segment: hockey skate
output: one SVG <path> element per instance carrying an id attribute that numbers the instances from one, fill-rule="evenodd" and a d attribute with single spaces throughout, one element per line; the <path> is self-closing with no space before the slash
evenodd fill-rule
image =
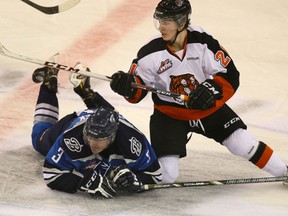
<path id="1" fill-rule="evenodd" d="M 43 68 L 38 68 L 34 71 L 32 75 L 32 79 L 34 83 L 43 83 L 41 84 L 47 86 L 49 90 L 55 92 L 56 94 L 58 90 L 58 86 L 57 77 L 59 69 L 52 68 L 46 67 L 41 67 Z M 58 53 L 50 57 L 49 61 L 52 62 L 56 62 L 57 59 L 59 55 Z"/>
<path id="2" fill-rule="evenodd" d="M 288 165 L 287 168 L 286 175 L 285 175 L 287 178 L 287 179 L 283 181 L 283 185 L 287 186 L 288 188 Z"/>

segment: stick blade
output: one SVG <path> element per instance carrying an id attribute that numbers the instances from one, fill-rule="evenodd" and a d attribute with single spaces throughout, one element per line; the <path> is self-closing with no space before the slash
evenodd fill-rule
<path id="1" fill-rule="evenodd" d="M 81 0 L 69 0 L 71 1 L 64 2 L 64 3 L 59 5 L 58 8 L 58 13 L 60 13 L 64 11 L 68 10 L 78 4 Z"/>
<path id="2" fill-rule="evenodd" d="M 28 0 L 20 0 L 22 1 L 34 8 L 44 13 L 49 15 L 54 14 L 60 13 L 64 11 L 68 10 L 78 4 L 81 0 L 68 0 L 65 2 L 59 5 L 48 7 L 40 5 L 37 4 L 32 1 Z"/>

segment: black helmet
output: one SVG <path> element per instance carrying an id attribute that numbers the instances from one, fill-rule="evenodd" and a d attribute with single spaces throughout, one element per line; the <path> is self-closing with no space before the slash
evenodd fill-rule
<path id="1" fill-rule="evenodd" d="M 119 116 L 118 112 L 109 108 L 105 107 L 101 107 L 96 109 L 95 110 L 88 118 L 84 126 L 83 132 L 84 136 L 84 138 L 88 138 L 86 137 L 89 136 L 95 139 L 110 139 L 114 138 L 119 126 Z"/>
<path id="2" fill-rule="evenodd" d="M 186 21 L 188 25 L 189 20 L 188 18 L 192 11 L 190 3 L 188 0 L 161 0 L 157 6 L 155 10 L 153 17 L 158 20 L 161 19 L 166 19 L 170 18 L 178 22 L 179 25 L 183 24 L 183 21 Z M 182 19 L 185 18 L 184 20 Z"/>

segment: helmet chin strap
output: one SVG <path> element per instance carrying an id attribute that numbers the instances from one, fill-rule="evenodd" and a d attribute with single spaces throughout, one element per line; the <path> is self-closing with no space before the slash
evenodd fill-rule
<path id="1" fill-rule="evenodd" d="M 175 42 L 179 33 L 180 33 L 180 30 L 179 32 L 177 28 L 177 32 L 172 42 L 168 41 L 168 42 L 169 45 L 173 45 Z"/>
<path id="2" fill-rule="evenodd" d="M 172 42 L 168 41 L 169 46 L 170 45 L 173 45 L 175 42 L 180 32 L 181 33 L 183 30 L 184 32 L 185 27 L 184 26 L 181 31 L 178 30 L 177 28 L 177 32 Z"/>

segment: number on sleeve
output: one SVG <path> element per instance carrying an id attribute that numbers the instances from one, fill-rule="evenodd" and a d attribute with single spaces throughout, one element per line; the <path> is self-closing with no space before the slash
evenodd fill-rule
<path id="1" fill-rule="evenodd" d="M 52 158 L 52 160 L 56 163 L 58 163 L 61 158 L 62 154 L 63 156 L 64 150 L 60 147 L 59 146 L 58 153 L 57 155 L 53 155 Z"/>
<path id="2" fill-rule="evenodd" d="M 225 57 L 225 55 L 223 51 L 221 50 L 220 50 L 215 54 L 215 58 L 217 61 L 221 61 L 220 62 L 223 67 L 227 67 L 228 63 L 229 64 L 231 60 L 232 59 L 228 56 Z"/>

